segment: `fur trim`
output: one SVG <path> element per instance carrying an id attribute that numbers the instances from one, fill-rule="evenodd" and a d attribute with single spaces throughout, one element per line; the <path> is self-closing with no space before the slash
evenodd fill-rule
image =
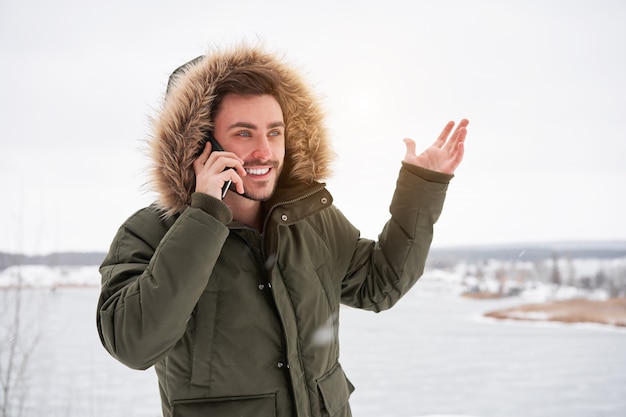
<path id="1" fill-rule="evenodd" d="M 330 175 L 330 164 L 334 156 L 328 140 L 324 122 L 324 116 L 320 105 L 300 76 L 279 57 L 257 47 L 239 46 L 228 50 L 218 50 L 191 63 L 185 72 L 171 81 L 162 109 L 153 122 L 153 136 L 149 144 L 152 162 L 151 177 L 151 187 L 158 195 L 157 205 L 167 217 L 182 211 L 190 204 L 191 195 L 195 188 L 195 176 L 192 164 L 200 149 L 205 132 L 213 129 L 213 121 L 209 117 L 216 85 L 234 69 L 258 65 L 266 66 L 277 72 L 281 79 L 281 94 L 284 105 L 283 111 L 286 125 L 286 145 L 285 168 L 279 187 L 286 184 L 301 183 L 309 184 L 322 181 Z"/>

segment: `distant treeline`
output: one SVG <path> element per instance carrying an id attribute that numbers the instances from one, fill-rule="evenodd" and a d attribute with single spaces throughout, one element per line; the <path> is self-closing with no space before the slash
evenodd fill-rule
<path id="1" fill-rule="evenodd" d="M 48 265 L 53 266 L 57 265 L 62 266 L 81 266 L 100 265 L 106 254 L 102 252 L 61 252 L 44 255 L 34 255 L 12 254 L 0 252 L 0 271 L 12 266 L 19 265 Z"/>
<path id="2" fill-rule="evenodd" d="M 428 259 L 428 266 L 435 267 L 441 265 L 448 265 L 460 262 L 472 262 L 485 261 L 490 259 L 501 260 L 538 261 L 557 258 L 564 259 L 568 258 L 575 259 L 587 258 L 602 259 L 610 259 L 626 257 L 626 241 L 613 241 L 609 242 L 573 242 L 546 244 L 517 244 L 437 248 L 432 248 Z M 91 265 L 100 265 L 107 253 L 101 252 L 62 252 L 43 255 L 34 255 L 12 254 L 0 252 L 0 270 L 16 265 L 86 266 Z"/>
<path id="3" fill-rule="evenodd" d="M 533 262 L 556 258 L 565 259 L 612 259 L 626 257 L 626 242 L 586 243 L 564 243 L 546 244 L 473 246 L 450 248 L 432 248 L 428 260 L 429 267 L 444 264 L 455 264 L 462 261 L 467 262 L 477 262 L 491 259 L 505 261 L 513 260 Z"/>

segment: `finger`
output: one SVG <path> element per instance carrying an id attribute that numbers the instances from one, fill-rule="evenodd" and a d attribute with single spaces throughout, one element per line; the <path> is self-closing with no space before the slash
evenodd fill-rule
<path id="1" fill-rule="evenodd" d="M 237 174 L 238 181 L 233 180 L 237 193 L 242 194 L 244 194 L 245 191 L 243 183 L 243 179 L 238 175 Z"/>
<path id="2" fill-rule="evenodd" d="M 194 161 L 193 164 L 194 169 L 197 174 L 197 170 L 201 168 L 207 162 L 212 150 L 212 145 L 207 141 L 204 145 L 204 147 L 198 155 Z"/>
<path id="3" fill-rule="evenodd" d="M 235 165 L 231 167 L 234 171 L 235 170 L 240 177 L 243 177 L 247 175 L 247 173 L 243 167 L 243 161 L 240 161 Z"/>
<path id="4" fill-rule="evenodd" d="M 453 121 L 449 121 L 446 125 L 437 139 L 432 145 L 441 148 L 446 142 L 455 124 L 455 122 Z"/>
<path id="5" fill-rule="evenodd" d="M 455 136 L 455 141 L 463 130 L 464 131 L 466 132 L 466 127 L 468 126 L 469 122 L 467 119 L 462 119 L 456 129 L 453 135 Z"/>
<path id="6" fill-rule="evenodd" d="M 243 160 L 239 158 L 236 154 L 228 152 L 220 151 L 218 152 L 214 152 L 209 155 L 207 159 L 204 163 L 204 166 L 209 167 L 216 172 L 220 172 L 230 168 L 238 170 L 240 166 L 243 172 Z"/>
<path id="7" fill-rule="evenodd" d="M 460 143 L 464 142 L 467 134 L 467 130 L 465 127 L 461 127 L 463 128 L 459 129 L 458 140 Z"/>
<path id="8" fill-rule="evenodd" d="M 205 142 L 201 152 L 200 151 L 199 158 L 202 160 L 206 163 L 206 161 L 210 155 L 212 151 L 212 144 L 208 141 L 206 142 Z"/>
<path id="9" fill-rule="evenodd" d="M 241 177 L 235 169 L 228 169 L 221 174 L 225 174 L 224 183 L 231 180 L 231 188 L 234 184 L 237 193 L 242 194 L 244 193 L 243 179 Z M 244 173 L 245 176 L 245 170 Z"/>
<path id="10" fill-rule="evenodd" d="M 460 164 L 463 158 L 464 154 L 464 142 L 460 141 L 457 146 L 456 151 L 456 152 L 453 159 L 450 163 L 450 165 L 452 169 L 452 174 Z"/>
<path id="11" fill-rule="evenodd" d="M 455 146 L 449 152 L 450 158 L 450 165 L 452 168 L 452 173 L 456 169 L 461 162 L 463 158 L 465 149 L 465 145 L 464 144 L 467 133 L 466 127 L 462 127 L 459 131 Z"/>
<path id="12" fill-rule="evenodd" d="M 462 119 L 457 127 L 450 137 L 448 141 L 445 143 L 444 147 L 448 149 L 448 152 L 454 151 L 459 140 L 463 141 L 467 132 L 466 128 L 469 123 L 468 119 Z"/>

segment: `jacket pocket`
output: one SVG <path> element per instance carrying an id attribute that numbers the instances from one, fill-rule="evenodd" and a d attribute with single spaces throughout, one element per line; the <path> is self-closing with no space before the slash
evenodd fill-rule
<path id="1" fill-rule="evenodd" d="M 321 399 L 323 415 L 327 415 L 331 417 L 341 415 L 350 415 L 350 413 L 338 414 L 348 406 L 348 401 L 351 394 L 355 389 L 346 376 L 338 362 L 335 367 L 327 374 L 317 380 L 317 384 Z M 327 414 L 323 414 L 325 409 Z"/>
<path id="2" fill-rule="evenodd" d="M 212 398 L 181 400 L 173 402 L 173 417 L 187 417 L 210 416 L 229 417 L 233 416 L 242 417 L 276 417 L 276 394 L 263 394 L 265 395 Z"/>
<path id="3" fill-rule="evenodd" d="M 202 296 L 196 308 L 195 327 L 193 345 L 191 380 L 192 385 L 208 387 L 210 385 L 212 352 L 214 344 L 214 334 L 216 318 L 217 314 L 219 293 L 215 292 L 205 292 Z"/>

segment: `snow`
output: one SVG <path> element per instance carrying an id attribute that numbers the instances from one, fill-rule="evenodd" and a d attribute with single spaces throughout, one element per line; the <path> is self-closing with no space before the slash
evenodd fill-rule
<path id="1" fill-rule="evenodd" d="M 624 277 L 626 269 L 626 258 L 614 259 L 575 259 L 559 260 L 557 264 L 564 281 L 559 285 L 552 283 L 546 277 L 553 268 L 553 262 L 549 260 L 539 264 L 531 262 L 489 260 L 481 265 L 460 262 L 451 269 L 431 269 L 427 271 L 431 286 L 428 296 L 452 295 L 457 296 L 463 293 L 476 291 L 516 296 L 525 302 L 540 302 L 581 298 L 600 300 L 610 297 L 605 288 L 584 288 L 576 284 L 587 278 L 602 275 Z M 100 276 L 96 266 L 70 266 L 18 265 L 0 271 L 0 288 L 21 285 L 30 288 L 51 288 L 79 286 L 100 286 Z"/>
<path id="2" fill-rule="evenodd" d="M 5 287 L 15 287 L 19 285 L 29 288 L 52 288 L 70 286 L 100 286 L 100 277 L 97 266 L 58 266 L 36 265 L 18 265 L 12 266 L 0 272 L 0 288 Z"/>
<path id="3" fill-rule="evenodd" d="M 508 314 L 509 317 L 514 319 L 537 320 L 548 320 L 550 316 L 546 313 L 542 312 L 531 312 L 518 311 L 509 313 Z"/>

